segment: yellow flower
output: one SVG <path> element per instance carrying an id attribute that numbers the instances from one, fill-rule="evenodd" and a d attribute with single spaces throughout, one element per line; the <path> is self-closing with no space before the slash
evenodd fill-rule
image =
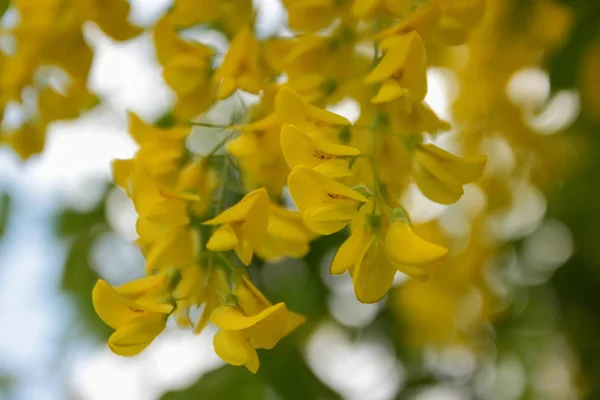
<path id="1" fill-rule="evenodd" d="M 289 79 L 285 86 L 291 89 L 301 96 L 302 99 L 308 103 L 317 103 L 325 99 L 334 92 L 337 86 L 336 82 L 317 73 L 307 73 L 294 78 Z"/>
<path id="2" fill-rule="evenodd" d="M 239 28 L 252 23 L 254 17 L 252 0 L 204 0 L 200 1 L 196 0 L 176 0 L 172 10 L 174 22 L 178 27 L 186 27 L 203 23 L 212 23 L 216 29 L 221 30 L 229 37 L 239 30 Z"/>
<path id="3" fill-rule="evenodd" d="M 48 123 L 59 120 L 66 120 L 76 118 L 84 111 L 88 109 L 97 103 L 97 98 L 82 84 L 72 82 L 63 94 L 52 88 L 48 87 L 37 92 L 38 99 L 39 119 L 44 123 Z"/>
<path id="4" fill-rule="evenodd" d="M 159 289 L 164 282 L 160 277 L 146 277 L 115 289 L 102 279 L 97 282 L 92 293 L 93 304 L 96 312 L 107 325 L 116 330 L 108 340 L 108 345 L 114 353 L 123 356 L 133 356 L 138 354 L 146 348 L 165 328 L 167 318 L 173 309 L 171 304 L 156 302 L 154 296 L 149 296 L 152 301 L 148 301 L 148 292 L 156 289 L 158 283 Z"/>
<path id="5" fill-rule="evenodd" d="M 209 108 L 215 99 L 214 86 L 212 82 L 212 60 L 214 53 L 212 49 L 199 43 L 185 40 L 178 35 L 173 14 L 167 14 L 158 21 L 153 30 L 153 36 L 157 58 L 163 66 L 163 76 L 166 82 L 177 95 L 177 102 L 174 108 L 174 114 L 177 120 L 188 120 Z"/>
<path id="6" fill-rule="evenodd" d="M 460 199 L 464 192 L 462 185 L 478 180 L 481 176 L 487 160 L 485 156 L 481 155 L 470 157 L 457 157 L 431 144 L 422 144 L 418 148 L 414 155 L 412 175 L 417 185 L 423 194 L 431 200 L 441 204 L 450 204 L 454 203 Z"/>
<path id="7" fill-rule="evenodd" d="M 412 3 L 408 0 L 355 0 L 352 7 L 352 13 L 357 16 L 365 19 L 369 19 L 378 13 L 390 13 L 398 17 L 405 15 Z"/>
<path id="8" fill-rule="evenodd" d="M 483 18 L 485 11 L 485 0 L 435 0 L 439 6 L 441 11 L 441 17 L 438 28 L 438 36 L 446 45 L 459 45 L 464 43 L 469 39 L 471 31 L 477 27 Z"/>
<path id="9" fill-rule="evenodd" d="M 313 32 L 318 31 L 329 26 L 345 9 L 339 6 L 349 2 L 343 2 L 332 0 L 282 0 L 288 12 L 288 23 L 292 28 L 296 30 Z"/>
<path id="10" fill-rule="evenodd" d="M 248 124 L 231 127 L 232 130 L 241 132 L 241 134 L 227 144 L 227 151 L 238 159 L 242 174 L 242 181 L 245 187 L 251 190 L 257 187 L 265 187 L 271 196 L 280 197 L 286 182 L 289 169 L 284 159 L 281 151 L 280 136 L 281 125 L 273 113 L 263 118 Z"/>
<path id="11" fill-rule="evenodd" d="M 388 112 L 390 124 L 393 130 L 408 134 L 413 134 L 417 132 L 424 133 L 436 134 L 442 131 L 450 130 L 451 126 L 449 123 L 439 118 L 431 108 L 424 102 L 418 103 L 411 108 L 409 112 L 399 111 L 396 102 L 385 103 L 385 108 Z"/>
<path id="12" fill-rule="evenodd" d="M 186 265 L 194 261 L 198 250 L 198 234 L 189 226 L 190 220 L 187 208 L 202 201 L 197 194 L 167 189 L 160 185 L 150 173 L 143 162 L 136 157 L 134 160 L 116 160 L 113 164 L 113 176 L 118 185 L 124 187 L 131 198 L 139 216 L 136 226 L 139 236 L 138 243 L 146 257 L 146 269 L 148 273 L 174 266 Z"/>
<path id="13" fill-rule="evenodd" d="M 269 216 L 265 240 L 262 247 L 257 250 L 257 255 L 266 261 L 274 261 L 286 256 L 301 258 L 307 254 L 310 248 L 309 242 L 317 236 L 307 228 L 303 221 L 302 213 L 285 209 L 271 202 L 269 209 Z"/>
<path id="14" fill-rule="evenodd" d="M 283 38 L 275 37 L 273 38 L 269 38 L 264 41 L 261 49 L 264 60 L 271 72 L 278 74 L 283 72 L 286 58 L 289 53 L 297 44 L 298 40 L 294 38 Z"/>
<path id="15" fill-rule="evenodd" d="M 384 42 L 391 37 L 402 35 L 415 31 L 423 38 L 428 38 L 432 33 L 436 31 L 441 15 L 441 10 L 437 2 L 432 2 L 418 9 L 405 18 L 401 19 L 398 23 L 376 35 L 374 39 L 379 40 Z"/>
<path id="16" fill-rule="evenodd" d="M 358 213 L 361 207 L 369 200 L 358 192 L 307 167 L 298 166 L 293 169 L 288 178 L 288 184 L 291 195 L 297 207 L 303 214 L 303 219 L 307 227 L 319 234 L 328 235 L 343 229 Z"/>
<path id="17" fill-rule="evenodd" d="M 193 326 L 189 313 L 191 307 L 204 305 L 201 315 L 195 326 L 194 330 L 197 335 L 201 332 L 208 322 L 212 312 L 219 304 L 219 293 L 227 293 L 228 287 L 225 277 L 221 270 L 214 270 L 207 274 L 204 265 L 192 265 L 190 266 L 178 269 L 179 277 L 179 282 L 171 294 L 178 304 L 175 310 L 175 319 L 179 327 L 185 328 L 189 328 Z"/>
<path id="18" fill-rule="evenodd" d="M 128 116 L 129 120 L 129 132 L 131 136 L 137 143 L 140 147 L 135 157 L 142 160 L 149 172 L 160 181 L 164 179 L 168 180 L 172 180 L 176 174 L 186 154 L 185 140 L 191 131 L 191 127 L 183 127 L 179 126 L 167 129 L 161 129 L 145 123 L 134 113 L 130 112 Z"/>
<path id="19" fill-rule="evenodd" d="M 411 266 L 420 266 L 438 260 L 447 254 L 448 250 L 445 248 L 427 241 L 416 235 L 413 231 L 409 221 L 398 220 L 391 223 L 385 236 L 385 240 L 384 244 L 386 253 L 390 259 L 397 267 L 401 272 L 404 267 L 407 271 L 411 271 Z M 415 270 L 416 274 L 407 273 L 410 275 L 416 275 L 420 277 L 421 273 Z"/>
<path id="20" fill-rule="evenodd" d="M 26 123 L 17 129 L 6 133 L 1 132 L 0 141 L 4 141 L 13 148 L 14 151 L 24 160 L 28 159 L 31 156 L 39 153 L 43 150 L 46 138 L 46 125 L 33 122 Z"/>
<path id="21" fill-rule="evenodd" d="M 282 124 L 288 123 L 296 126 L 301 130 L 307 132 L 317 131 L 325 135 L 329 138 L 335 140 L 342 132 L 350 126 L 350 122 L 345 118 L 334 113 L 318 108 L 303 101 L 297 93 L 286 87 L 282 87 L 276 96 L 275 101 L 275 113 Z"/>
<path id="22" fill-rule="evenodd" d="M 356 148 L 339 144 L 325 138 L 321 138 L 318 131 L 306 133 L 294 126 L 286 123 L 281 130 L 281 143 L 283 154 L 290 167 L 301 165 L 309 167 L 327 176 L 335 178 L 347 177 L 352 174 L 350 168 L 351 158 L 360 154 L 360 151 Z"/>
<path id="23" fill-rule="evenodd" d="M 221 251 L 234 250 L 242 262 L 247 266 L 251 261 L 253 252 L 262 246 L 267 227 L 269 207 L 269 198 L 266 189 L 262 188 L 250 192 L 235 205 L 224 211 L 213 219 L 204 222 L 204 224 L 211 225 L 222 225 L 213 233 L 206 246 L 209 250 L 216 251 Z"/>
<path id="24" fill-rule="evenodd" d="M 378 209 L 376 214 L 367 214 L 368 210 L 372 210 L 372 201 L 366 205 L 352 222 L 351 227 L 351 235 L 340 247 L 334 257 L 331 267 L 331 274 L 341 274 L 349 270 L 353 279 L 355 294 L 358 300 L 364 303 L 373 303 L 378 301 L 386 295 L 391 288 L 395 274 L 399 271 L 417 279 L 423 280 L 428 278 L 427 264 L 440 259 L 446 255 L 447 249 L 424 240 L 415 234 L 407 221 L 400 220 L 389 222 L 382 219 Z"/>
<path id="25" fill-rule="evenodd" d="M 137 225 L 137 230 L 140 237 L 136 243 L 141 247 L 146 259 L 146 272 L 151 273 L 155 271 L 162 271 L 172 267 L 176 267 L 188 265 L 192 263 L 196 260 L 199 249 L 199 237 L 197 231 L 193 229 L 189 225 L 173 226 L 161 224 L 156 224 L 140 218 Z"/>
<path id="26" fill-rule="evenodd" d="M 229 306 L 222 306 L 214 310 L 210 319 L 213 324 L 220 328 L 214 338 L 214 347 L 217 354 L 226 362 L 233 365 L 245 365 L 251 372 L 256 373 L 259 367 L 259 360 L 256 349 L 271 349 L 285 336 L 293 331 L 304 322 L 304 317 L 287 310 L 284 303 L 272 305 L 245 276 L 234 291 L 239 307 Z"/>
<path id="27" fill-rule="evenodd" d="M 204 215 L 211 203 L 211 195 L 217 184 L 217 179 L 213 170 L 210 168 L 206 159 L 202 159 L 188 164 L 182 168 L 177 178 L 175 186 L 175 192 L 180 193 L 191 193 L 199 197 L 198 201 L 193 201 L 189 206 L 189 211 L 198 216 Z"/>
<path id="28" fill-rule="evenodd" d="M 76 4 L 83 7 L 89 7 L 86 11 L 88 14 L 91 10 L 94 13 L 92 19 L 106 34 L 115 39 L 120 41 L 130 39 L 138 35 L 142 32 L 141 28 L 133 26 L 128 22 L 128 16 L 130 8 L 130 3 L 126 0 L 87 0 L 89 1 L 74 2 L 73 6 Z"/>
<path id="29" fill-rule="evenodd" d="M 434 0 L 420 8 L 393 26 L 381 32 L 375 36 L 375 40 L 386 40 L 395 35 L 416 31 L 425 41 L 434 36 L 444 44 L 451 45 L 457 45 L 465 43 L 474 29 L 478 26 L 482 19 L 485 11 L 485 0 Z"/>
<path id="30" fill-rule="evenodd" d="M 189 223 L 189 217 L 187 212 L 188 200 L 198 200 L 198 197 L 191 194 L 183 194 L 179 196 L 172 192 L 163 188 L 150 171 L 150 167 L 137 157 L 133 160 L 133 164 L 120 160 L 112 166 L 116 180 L 121 182 L 129 167 L 129 176 L 125 183 L 139 217 L 157 223 L 168 225 L 183 225 Z"/>
<path id="31" fill-rule="evenodd" d="M 419 103 L 424 99 L 427 92 L 427 81 L 426 70 L 427 64 L 425 46 L 418 33 L 413 31 L 404 35 L 394 37 L 393 42 L 381 60 L 365 79 L 365 83 L 376 83 L 381 82 L 381 86 L 376 96 L 371 100 L 375 103 L 384 103 L 395 99 L 404 98 L 410 104 Z"/>
<path id="32" fill-rule="evenodd" d="M 224 99 L 230 96 L 235 90 L 240 89 L 251 93 L 258 94 L 263 84 L 263 79 L 260 66 L 259 57 L 259 45 L 250 28 L 246 26 L 240 30 L 232 41 L 222 63 L 216 71 L 214 77 L 215 80 L 221 83 L 216 96 L 220 99 Z"/>
<path id="33" fill-rule="evenodd" d="M 358 58 L 355 50 L 356 42 L 353 25 L 341 24 L 328 36 L 324 36 L 313 34 L 304 35 L 299 38 L 289 39 L 289 44 L 283 55 L 281 67 L 291 81 L 298 79 L 309 74 L 317 74 L 335 80 L 347 79 L 355 73 L 353 66 Z M 347 67 L 340 69 L 340 64 Z"/>

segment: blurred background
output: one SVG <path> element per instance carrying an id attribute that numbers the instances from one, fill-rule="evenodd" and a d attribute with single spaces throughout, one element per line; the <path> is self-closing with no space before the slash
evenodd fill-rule
<path id="1" fill-rule="evenodd" d="M 48 124 L 44 150 L 24 161 L 9 147 L 0 147 L 0 399 L 148 400 L 153 399 L 457 399 L 600 399 L 600 195 L 600 58 L 600 3 L 596 0 L 494 0 L 483 22 L 470 43 L 438 56 L 428 74 L 430 87 L 426 100 L 437 113 L 467 131 L 487 130 L 483 148 L 492 166 L 480 185 L 468 185 L 463 199 L 451 207 L 435 205 L 417 194 L 407 196 L 406 203 L 423 235 L 443 236 L 459 250 L 427 284 L 398 279 L 391 294 L 377 305 L 357 303 L 348 277 L 330 277 L 329 264 L 344 233 L 316 240 L 307 258 L 253 266 L 251 273 L 267 296 L 308 317 L 309 323 L 269 352 L 260 352 L 261 368 L 257 376 L 237 367 L 226 366 L 212 351 L 212 327 L 197 336 L 171 325 L 142 355 L 129 359 L 112 354 L 105 343 L 110 331 L 94 313 L 90 292 L 99 276 L 117 285 L 143 275 L 143 257 L 134 245 L 136 212 L 124 192 L 111 184 L 110 160 L 132 157 L 137 147 L 127 133 L 126 110 L 132 110 L 147 121 L 157 121 L 170 110 L 176 97 L 164 83 L 149 32 L 117 43 L 90 21 L 83 25 L 84 38 L 94 54 L 87 86 L 99 102 L 80 117 Z M 258 35 L 285 34 L 285 11 L 278 0 L 256 0 Z M 136 27 L 151 27 L 171 5 L 171 0 L 131 0 L 130 21 Z M 8 1 L 0 1 L 3 27 L 14 25 L 20 18 Z M 22 119 L 19 108 L 4 108 L 3 130 Z M 221 49 L 228 43 L 199 29 L 191 33 Z M 355 121 L 358 112 L 351 104 L 340 104 L 335 110 Z M 221 109 L 225 121 L 236 103 Z"/>

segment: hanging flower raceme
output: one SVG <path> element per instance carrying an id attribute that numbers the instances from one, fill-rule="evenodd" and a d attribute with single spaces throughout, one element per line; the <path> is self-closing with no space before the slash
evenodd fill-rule
<path id="1" fill-rule="evenodd" d="M 92 0 L 84 1 L 66 0 L 62 1 L 52 0 L 41 2 L 29 0 L 20 0 L 2 5 L 2 17 L 7 9 L 19 17 L 3 21 L 0 36 L 4 44 L 0 50 L 0 116 L 4 117 L 8 104 L 21 115 L 19 125 L 3 124 L 0 128 L 0 145 L 7 144 L 24 160 L 44 149 L 46 131 L 52 122 L 73 119 L 98 104 L 98 99 L 87 86 L 94 54 L 84 37 L 84 23 L 91 21 L 112 39 L 120 41 L 129 40 L 142 32 L 141 28 L 131 25 L 128 20 L 129 4 L 126 0 L 112 0 L 108 1 Z"/>
<path id="2" fill-rule="evenodd" d="M 139 354 L 164 328 L 171 315 L 179 327 L 201 332 L 210 321 L 220 329 L 213 339 L 216 353 L 229 364 L 246 366 L 252 373 L 259 369 L 258 349 L 270 349 L 305 321 L 281 302 L 272 303 L 252 284 L 246 266 L 263 262 L 276 263 L 288 257 L 305 258 L 318 235 L 331 235 L 349 226 L 349 236 L 337 250 L 331 266 L 331 274 L 351 273 L 356 298 L 363 303 L 377 302 L 387 294 L 398 271 L 422 281 L 443 264 L 448 250 L 417 235 L 401 202 L 413 181 L 426 196 L 439 204 L 453 204 L 463 195 L 463 185 L 478 180 L 486 163 L 483 156 L 460 158 L 424 142 L 450 128 L 424 101 L 427 91 L 428 48 L 441 33 L 455 29 L 450 42 L 465 40 L 481 13 L 475 1 L 432 1 L 423 6 L 404 0 L 284 0 L 291 28 L 304 33 L 291 37 L 259 38 L 249 0 L 195 2 L 180 0 L 152 28 L 158 62 L 162 65 L 164 80 L 177 96 L 172 112 L 160 122 L 176 124 L 161 130 L 130 113 L 129 131 L 140 148 L 132 159 L 113 161 L 113 179 L 130 196 L 138 216 L 136 242 L 146 259 L 146 277 L 115 289 L 99 280 L 92 297 L 99 316 L 116 330 L 108 344 L 119 355 Z M 224 34 L 230 45 L 225 51 L 190 39 L 182 29 L 198 23 L 215 24 L 208 27 Z M 222 106 L 233 110 L 227 125 L 211 124 L 213 113 Z M 212 149 L 195 154 L 199 135 L 216 144 Z M 201 133 L 190 136 L 192 125 L 202 126 Z M 256 95 L 231 97 L 237 90 Z M 195 309 L 203 310 L 196 320 Z"/>

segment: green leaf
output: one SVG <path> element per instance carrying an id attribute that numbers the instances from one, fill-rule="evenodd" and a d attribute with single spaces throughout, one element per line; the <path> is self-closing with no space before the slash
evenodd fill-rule
<path id="1" fill-rule="evenodd" d="M 11 208 L 11 200 L 10 196 L 5 192 L 0 198 L 0 237 L 5 233 Z"/>
<path id="2" fill-rule="evenodd" d="M 8 8 L 10 4 L 10 0 L 0 0 L 0 17 L 2 17 Z"/>
<path id="3" fill-rule="evenodd" d="M 258 374 L 281 398 L 288 400 L 303 400 L 308 399 L 337 400 L 342 398 L 338 394 L 321 382 L 314 374 L 303 358 L 298 343 L 293 337 L 289 337 L 280 342 L 274 349 L 259 352 L 261 364 Z"/>
<path id="4" fill-rule="evenodd" d="M 90 252 L 95 242 L 101 234 L 112 231 L 105 219 L 105 203 L 111 185 L 107 185 L 106 189 L 97 207 L 87 212 L 80 212 L 68 208 L 61 211 L 57 219 L 57 234 L 71 241 L 64 267 L 61 282 L 61 289 L 73 299 L 77 305 L 79 327 L 92 334 L 101 340 L 106 340 L 112 331 L 96 314 L 92 302 L 91 292 L 98 278 L 90 256 Z"/>
<path id="5" fill-rule="evenodd" d="M 267 398 L 267 388 L 259 378 L 251 373 L 245 367 L 235 367 L 227 365 L 203 375 L 191 386 L 183 390 L 177 391 L 170 391 L 161 396 L 161 400 L 184 400 L 188 399 L 233 400 L 237 399 L 250 400 L 262 400 Z"/>

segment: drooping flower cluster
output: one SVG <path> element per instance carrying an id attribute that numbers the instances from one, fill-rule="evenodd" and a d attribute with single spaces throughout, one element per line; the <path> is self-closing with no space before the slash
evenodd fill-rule
<path id="1" fill-rule="evenodd" d="M 349 227 L 350 234 L 335 255 L 331 265 L 331 274 L 351 273 L 357 300 L 370 304 L 386 296 L 398 271 L 420 280 L 427 279 L 432 263 L 444 259 L 448 249 L 417 236 L 401 200 L 412 181 L 433 202 L 452 205 L 462 197 L 464 184 L 476 181 L 481 175 L 487 159 L 481 155 L 456 156 L 430 143 L 437 133 L 451 128 L 424 101 L 427 91 L 427 46 L 463 44 L 483 14 L 483 1 L 365 1 L 317 2 L 305 0 L 285 0 L 290 26 L 298 36 L 260 39 L 254 31 L 251 0 L 197 2 L 178 0 L 152 29 L 156 52 L 166 82 L 178 96 L 173 111 L 175 126 L 160 130 L 130 113 L 129 132 L 140 147 L 134 158 L 113 162 L 114 180 L 130 197 L 138 214 L 138 244 L 146 259 L 146 277 L 115 288 L 100 280 L 94 289 L 93 298 L 98 315 L 115 330 L 108 343 L 115 353 L 128 356 L 142 352 L 164 328 L 170 314 L 180 327 L 193 327 L 198 334 L 210 321 L 220 329 L 214 340 L 215 351 L 224 361 L 256 372 L 260 364 L 256 349 L 269 349 L 304 322 L 304 318 L 288 310 L 283 303 L 272 305 L 252 283 L 246 269 L 256 257 L 269 262 L 286 257 L 303 257 L 310 250 L 310 241 L 321 235 L 330 235 Z M 240 124 L 221 126 L 199 123 L 211 132 L 226 136 L 206 155 L 192 154 L 185 146 L 196 119 L 215 104 L 241 91 L 257 95 L 257 102 L 249 106 Z M 231 40 L 224 55 L 204 44 L 182 38 L 181 28 L 205 23 Z M 361 113 L 354 123 L 327 108 L 348 98 L 358 104 Z M 191 320 L 190 309 L 203 309 L 198 321 Z"/>
<path id="2" fill-rule="evenodd" d="M 449 250 L 416 234 L 401 199 L 413 184 L 429 199 L 439 204 L 453 204 L 463 196 L 463 186 L 480 178 L 487 159 L 478 154 L 453 155 L 432 143 L 438 133 L 451 129 L 425 102 L 430 49 L 466 43 L 484 13 L 483 0 L 444 0 L 416 1 L 347 0 L 341 1 L 285 0 L 289 26 L 296 35 L 262 38 L 257 34 L 252 0 L 210 1 L 178 0 L 152 28 L 155 51 L 166 83 L 176 95 L 171 127 L 159 128 L 129 113 L 129 133 L 140 148 L 133 158 L 113 161 L 113 181 L 127 193 L 137 212 L 137 244 L 145 258 L 145 276 L 115 288 L 100 279 L 91 294 L 97 313 L 114 331 L 107 344 L 118 355 L 132 356 L 141 352 L 164 330 L 171 315 L 181 328 L 191 328 L 199 334 L 209 322 L 220 328 L 214 339 L 215 352 L 226 362 L 257 372 L 259 365 L 258 349 L 270 349 L 304 322 L 305 318 L 289 310 L 284 303 L 272 304 L 251 281 L 247 269 L 255 260 L 276 261 L 286 257 L 304 258 L 313 239 L 348 229 L 348 236 L 331 261 L 331 274 L 350 273 L 357 299 L 368 304 L 381 300 L 389 291 L 398 272 L 424 281 L 435 263 L 443 262 Z M 4 26 L 1 33 L 12 40 L 0 55 L 0 109 L 29 106 L 24 99 L 32 91 L 37 102 L 22 125 L 2 132 L 0 141 L 13 147 L 24 158 L 42 150 L 47 124 L 57 120 L 72 118 L 97 101 L 86 87 L 93 54 L 83 38 L 82 23 L 91 21 L 116 40 L 126 40 L 142 32 L 127 22 L 128 4 L 120 0 L 107 2 L 50 0 L 39 2 L 22 0 L 12 3 L 15 23 Z M 256 96 L 253 104 L 244 104 L 231 125 L 215 125 L 200 120 L 213 106 L 242 92 Z M 230 42 L 225 52 L 182 36 L 182 30 L 197 25 L 220 33 Z M 201 125 L 205 135 L 215 134 L 218 143 L 203 155 L 193 153 L 186 145 L 195 125 Z M 354 103 L 361 111 L 353 121 L 331 110 L 333 105 Z M 41 73 L 48 73 L 50 79 L 35 79 Z"/>
<path id="3" fill-rule="evenodd" d="M 10 112 L 20 116 L 18 125 L 13 121 L 3 121 L 0 133 L 0 144 L 9 144 L 23 160 L 43 150 L 47 128 L 51 122 L 76 118 L 80 113 L 98 103 L 96 96 L 88 90 L 87 84 L 93 57 L 93 51 L 84 38 L 83 25 L 87 20 L 95 23 L 102 31 L 113 39 L 121 41 L 130 39 L 141 33 L 142 29 L 132 26 L 128 21 L 129 5 L 126 0 L 17 0 L 12 1 L 4 16 L 0 30 L 0 40 L 4 44 L 0 49 L 0 121 Z"/>
<path id="4" fill-rule="evenodd" d="M 525 192 L 538 193 L 548 191 L 570 173 L 572 166 L 576 164 L 573 142 L 563 134 L 541 135 L 540 130 L 528 117 L 528 104 L 512 100 L 507 89 L 519 71 L 542 67 L 567 38 L 573 16 L 569 8 L 555 0 L 533 0 L 525 8 L 520 0 L 487 0 L 485 19 L 467 44 L 469 55 L 467 64 L 459 67 L 454 64 L 452 54 L 446 54 L 443 64 L 456 70 L 461 86 L 460 94 L 453 106 L 455 119 L 461 123 L 457 137 L 465 148 L 488 147 L 496 167 L 488 169 L 486 176 L 477 182 L 473 190 L 485 199 L 485 206 L 476 205 L 461 212 L 469 222 L 468 232 L 445 232 L 439 221 L 431 221 L 416 228 L 428 237 L 435 237 L 442 242 L 459 241 L 461 249 L 448 257 L 443 268 L 426 284 L 408 282 L 395 292 L 393 304 L 408 328 L 406 338 L 409 343 L 419 345 L 468 345 L 477 352 L 482 329 L 505 305 L 506 289 L 498 290 L 500 285 L 510 285 L 516 283 L 497 281 L 491 284 L 489 264 L 501 249 L 506 249 L 511 241 L 527 235 L 523 232 L 504 232 L 500 229 L 489 229 L 499 217 L 522 209 Z M 517 16 L 524 21 L 536 21 L 531 24 L 507 24 Z M 502 151 L 514 155 L 514 160 L 507 164 L 502 158 Z M 438 202 L 443 203 L 443 198 L 434 198 Z M 566 129 L 560 125 L 555 129 Z"/>

